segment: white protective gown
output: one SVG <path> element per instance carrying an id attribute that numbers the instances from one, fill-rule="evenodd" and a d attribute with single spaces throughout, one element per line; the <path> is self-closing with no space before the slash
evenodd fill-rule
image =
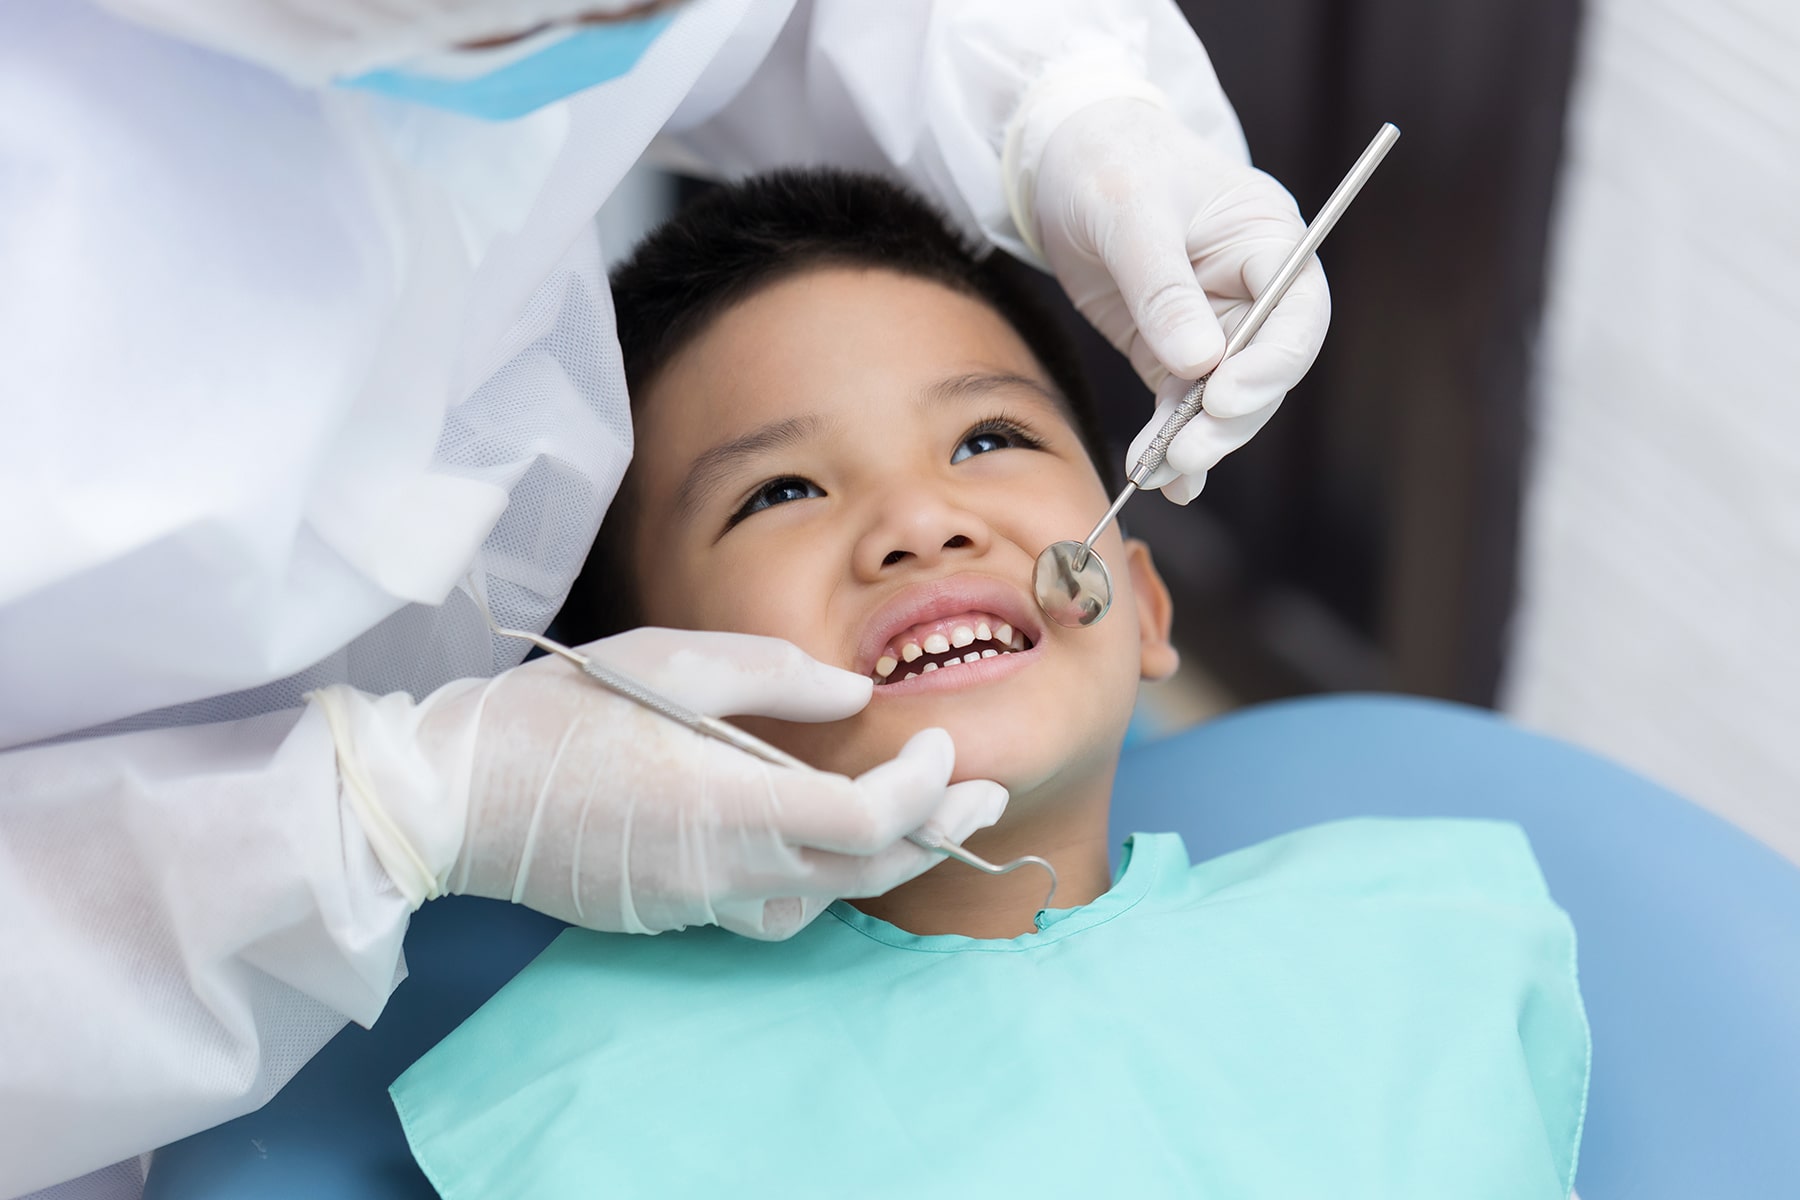
<path id="1" fill-rule="evenodd" d="M 542 630 L 565 595 L 631 454 L 628 408 L 593 213 L 658 135 L 723 173 L 812 161 L 899 173 L 936 197 L 969 232 L 1018 251 L 998 171 L 1005 127 L 1024 89 L 1052 63 L 1124 64 L 1157 84 L 1194 129 L 1237 140 L 1235 121 L 1197 40 L 1167 0 L 845 0 L 692 0 L 628 74 L 514 122 L 486 123 L 342 89 L 300 87 L 280 74 L 70 0 L 0 2 L 0 1197 L 66 1180 L 255 1109 L 348 1020 L 372 1024 L 399 979 L 408 908 L 383 875 L 338 788 L 331 736 L 301 695 L 327 682 L 422 695 L 450 680 L 514 666 L 523 646 L 490 636 L 470 594 L 481 592 L 502 624 Z M 142 1179 L 134 1161 L 77 1185 L 85 1195 L 135 1195 Z"/>

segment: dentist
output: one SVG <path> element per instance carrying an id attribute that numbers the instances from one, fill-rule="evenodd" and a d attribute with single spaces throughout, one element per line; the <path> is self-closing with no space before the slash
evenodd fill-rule
<path id="1" fill-rule="evenodd" d="M 865 167 L 903 177 L 932 195 L 971 235 L 1050 269 L 1168 407 L 1221 356 L 1225 336 L 1303 229 L 1287 192 L 1254 168 L 1201 45 L 1169 0 L 695 0 L 681 4 L 616 0 L 317 0 L 14 0 L 0 8 L 0 1196 L 71 1180 L 258 1107 L 347 1021 L 372 1024 L 404 974 L 401 947 L 410 912 L 446 892 L 507 899 L 595 929 L 651 933 L 707 922 L 766 939 L 791 936 L 835 897 L 882 893 L 934 864 L 903 835 L 928 824 L 957 839 L 998 818 L 1006 796 L 992 783 L 949 784 L 954 748 L 937 730 L 857 780 L 776 771 L 615 699 L 489 626 L 543 630 L 565 597 L 631 455 L 629 412 L 593 215 L 629 167 L 648 153 L 726 175 L 806 161 Z M 834 721 L 867 703 L 869 683 L 768 639 L 641 629 L 590 649 L 703 712 Z M 1253 436 L 1319 351 L 1330 302 L 1315 262 L 1248 349 L 1221 367 L 1156 485 L 1185 503 L 1218 459 Z M 88 1194 L 129 1194 L 126 1167 L 87 1182 Z"/>

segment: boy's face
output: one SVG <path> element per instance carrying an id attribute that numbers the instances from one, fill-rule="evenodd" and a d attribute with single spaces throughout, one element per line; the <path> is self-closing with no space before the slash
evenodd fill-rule
<path id="1" fill-rule="evenodd" d="M 1173 670 L 1168 597 L 1142 546 L 1109 529 L 1097 546 L 1113 573 L 1115 600 L 1109 617 L 1086 629 L 1063 629 L 1044 618 L 1029 590 L 1035 556 L 1050 541 L 1085 535 L 1110 501 L 1046 375 L 1006 320 L 980 302 L 932 282 L 879 269 L 812 269 L 758 291 L 720 316 L 667 364 L 637 408 L 635 567 L 644 619 L 650 624 L 782 636 L 820 660 L 878 679 L 869 707 L 848 721 L 816 726 L 747 719 L 745 726 L 820 768 L 854 775 L 892 757 L 910 735 L 930 725 L 948 728 L 957 746 L 956 779 L 996 779 L 1017 795 L 1113 766 L 1141 677 L 1163 677 Z"/>

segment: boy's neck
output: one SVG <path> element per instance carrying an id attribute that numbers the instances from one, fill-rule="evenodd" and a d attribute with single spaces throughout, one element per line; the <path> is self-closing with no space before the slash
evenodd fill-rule
<path id="1" fill-rule="evenodd" d="M 1024 855 L 1037 855 L 1050 861 L 1058 875 L 1055 908 L 1072 908 L 1092 902 L 1111 887 L 1109 816 L 1112 771 L 1104 776 L 1052 795 L 1040 793 L 1013 795 L 1007 813 L 997 825 L 973 834 L 962 843 L 973 853 L 993 863 L 1003 863 Z M 1028 865 L 1002 876 L 991 876 L 950 859 L 883 896 L 850 901 L 858 910 L 919 935 L 957 934 L 977 938 L 1008 938 L 1037 932 L 1034 916 L 1043 908 L 1050 881 L 1044 870 Z"/>

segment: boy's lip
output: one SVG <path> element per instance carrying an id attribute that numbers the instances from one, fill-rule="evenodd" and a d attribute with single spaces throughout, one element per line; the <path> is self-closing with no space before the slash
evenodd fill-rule
<path id="1" fill-rule="evenodd" d="M 965 573 L 941 579 L 914 584 L 893 595 L 873 616 L 858 649 L 853 670 L 864 675 L 871 674 L 882 651 L 895 636 L 916 625 L 973 611 L 988 612 L 1003 619 L 1026 637 L 1034 648 L 1042 641 L 1043 625 L 1034 602 L 1018 587 L 995 577 L 973 573 Z"/>

